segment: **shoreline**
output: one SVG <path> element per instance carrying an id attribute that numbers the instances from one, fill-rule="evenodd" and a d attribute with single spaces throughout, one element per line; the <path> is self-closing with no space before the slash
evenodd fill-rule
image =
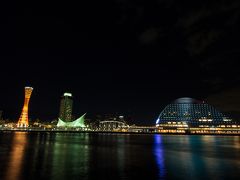
<path id="1" fill-rule="evenodd" d="M 87 131 L 77 130 L 79 131 L 73 130 L 36 130 L 18 129 L 1 129 L 0 132 L 20 132 L 37 133 L 80 133 L 97 134 L 114 134 L 139 135 L 152 135 L 156 134 L 165 135 L 208 135 L 225 136 L 240 136 L 240 134 L 236 133 L 230 133 L 226 134 L 220 133 L 170 133 L 152 132 L 126 132 L 108 131 Z"/>

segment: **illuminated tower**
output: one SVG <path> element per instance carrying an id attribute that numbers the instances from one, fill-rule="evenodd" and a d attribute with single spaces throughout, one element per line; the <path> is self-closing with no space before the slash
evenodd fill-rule
<path id="1" fill-rule="evenodd" d="M 25 87 L 25 97 L 24 104 L 21 115 L 18 122 L 17 126 L 20 127 L 28 127 L 29 124 L 28 119 L 28 106 L 32 91 L 33 91 L 33 88 L 31 87 Z"/>
<path id="2" fill-rule="evenodd" d="M 71 122 L 72 120 L 72 109 L 73 105 L 72 94 L 70 93 L 64 93 L 64 95 L 63 95 L 60 103 L 60 107 L 59 118 L 64 121 L 67 122 Z"/>

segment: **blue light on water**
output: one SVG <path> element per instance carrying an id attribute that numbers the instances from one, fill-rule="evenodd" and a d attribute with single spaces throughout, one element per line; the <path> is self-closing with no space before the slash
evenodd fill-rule
<path id="1" fill-rule="evenodd" d="M 162 179 L 166 176 L 166 172 L 164 156 L 164 149 L 162 140 L 162 136 L 160 135 L 155 135 L 154 138 L 154 152 L 155 158 L 159 173 L 159 178 Z"/>

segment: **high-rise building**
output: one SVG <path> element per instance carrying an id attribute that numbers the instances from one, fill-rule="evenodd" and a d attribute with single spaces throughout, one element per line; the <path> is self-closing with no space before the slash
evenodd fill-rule
<path id="1" fill-rule="evenodd" d="M 72 94 L 70 93 L 64 93 L 61 99 L 60 106 L 59 118 L 64 121 L 67 122 L 73 121 L 72 120 L 72 113 L 73 103 Z"/>
<path id="2" fill-rule="evenodd" d="M 25 87 L 25 95 L 24 104 L 22 110 L 22 112 L 17 124 L 18 127 L 28 127 L 29 123 L 28 116 L 28 108 L 29 102 L 33 89 L 32 87 Z"/>

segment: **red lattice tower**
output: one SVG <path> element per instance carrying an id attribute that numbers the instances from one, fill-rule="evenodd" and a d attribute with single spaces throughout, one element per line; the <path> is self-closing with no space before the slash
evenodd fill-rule
<path id="1" fill-rule="evenodd" d="M 33 89 L 32 87 L 25 87 L 25 95 L 24 104 L 21 115 L 18 121 L 17 126 L 20 127 L 28 127 L 29 123 L 28 118 L 28 108 L 29 102 Z"/>

